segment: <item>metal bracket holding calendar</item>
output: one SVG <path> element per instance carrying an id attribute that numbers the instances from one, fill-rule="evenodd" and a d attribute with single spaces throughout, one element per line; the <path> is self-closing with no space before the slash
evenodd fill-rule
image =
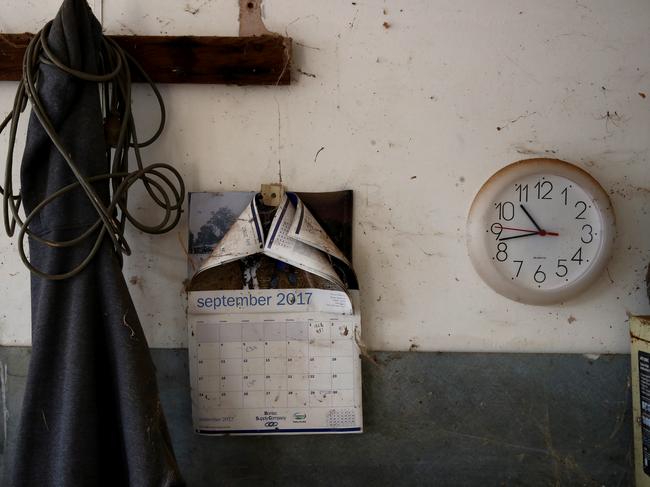
<path id="1" fill-rule="evenodd" d="M 279 206 L 284 196 L 285 192 L 283 185 L 280 183 L 272 183 L 270 184 L 262 184 L 260 192 L 261 194 L 263 203 L 268 206 L 272 206 L 276 207 Z"/>

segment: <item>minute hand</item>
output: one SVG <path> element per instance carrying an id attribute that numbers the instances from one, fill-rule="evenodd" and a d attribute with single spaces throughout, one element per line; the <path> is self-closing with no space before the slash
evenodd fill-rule
<path id="1" fill-rule="evenodd" d="M 500 238 L 497 240 L 501 241 L 519 238 L 527 237 L 536 235 L 540 235 L 540 233 L 538 232 L 531 232 L 533 233 L 528 233 L 520 235 L 512 236 L 508 237 Z"/>
<path id="2" fill-rule="evenodd" d="M 520 206 L 523 211 L 530 220 L 538 231 L 540 232 L 544 231 L 542 229 L 536 222 L 530 214 L 521 203 Z"/>

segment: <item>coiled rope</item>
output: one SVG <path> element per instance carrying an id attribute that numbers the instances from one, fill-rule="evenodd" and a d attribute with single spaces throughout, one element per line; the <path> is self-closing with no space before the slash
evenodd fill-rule
<path id="1" fill-rule="evenodd" d="M 164 103 L 157 87 L 136 61 L 109 37 L 103 36 L 99 57 L 101 74 L 87 73 L 68 67 L 56 57 L 46 42 L 52 22 L 48 22 L 30 41 L 23 59 L 23 76 L 18 85 L 12 111 L 0 125 L 0 133 L 9 125 L 9 140 L 4 185 L 0 189 L 3 199 L 3 216 L 5 229 L 10 238 L 19 227 L 17 239 L 20 258 L 32 273 L 50 280 L 61 280 L 75 276 L 87 266 L 99 250 L 104 239 L 108 235 L 122 264 L 123 255 L 131 255 L 131 250 L 124 235 L 127 221 L 143 232 L 160 235 L 175 227 L 181 216 L 185 192 L 183 180 L 178 171 L 169 164 L 159 163 L 143 166 L 140 149 L 153 143 L 163 131 L 166 116 Z M 74 77 L 99 84 L 108 150 L 106 155 L 110 173 L 88 177 L 83 176 L 59 137 L 45 110 L 38 93 L 39 63 L 52 65 Z M 21 219 L 19 213 L 22 198 L 20 192 L 14 193 L 12 181 L 13 158 L 19 117 L 27 105 L 27 101 L 31 102 L 33 112 L 77 180 L 73 183 L 61 188 L 49 195 Z M 30 231 L 30 223 L 41 210 L 58 198 L 79 188 L 83 190 L 97 214 L 97 220 L 84 232 L 72 239 L 63 241 L 48 240 Z M 59 274 L 49 274 L 33 266 L 25 252 L 25 235 L 44 245 L 55 248 L 67 248 L 79 245 L 90 239 L 95 240 L 87 255 L 76 267 Z M 160 123 L 152 137 L 142 143 L 138 141 L 131 105 L 132 80 L 130 66 L 135 68 L 152 89 L 160 108 Z M 128 190 L 140 180 L 155 204 L 164 211 L 159 224 L 148 225 L 138 220 L 127 208 Z M 105 205 L 91 184 L 110 179 L 111 195 L 109 204 Z M 129 172 L 129 152 L 132 148 L 137 168 Z"/>

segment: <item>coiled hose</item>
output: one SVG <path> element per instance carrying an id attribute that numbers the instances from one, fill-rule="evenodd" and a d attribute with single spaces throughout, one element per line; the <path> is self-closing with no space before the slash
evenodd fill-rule
<path id="1" fill-rule="evenodd" d="M 73 69 L 61 62 L 48 47 L 47 38 L 51 25 L 51 21 L 30 40 L 23 59 L 23 76 L 18 85 L 12 110 L 0 125 L 0 134 L 9 125 L 9 140 L 4 185 L 0 189 L 3 199 L 3 216 L 5 229 L 10 238 L 19 227 L 17 239 L 20 258 L 32 273 L 49 280 L 62 280 L 75 276 L 87 266 L 99 250 L 104 239 L 108 235 L 121 262 L 124 255 L 131 255 L 131 250 L 124 235 L 127 221 L 143 232 L 160 235 L 175 227 L 181 216 L 185 192 L 183 180 L 178 171 L 169 164 L 159 163 L 143 166 L 140 149 L 153 143 L 162 133 L 165 122 L 165 107 L 159 90 L 140 65 L 111 38 L 103 35 L 99 57 L 102 74 L 87 73 Z M 39 63 L 52 65 L 74 77 L 99 84 L 103 110 L 110 173 L 89 177 L 83 176 L 59 137 L 46 113 L 38 94 Z M 22 194 L 14 192 L 12 181 L 13 157 L 19 118 L 27 105 L 27 101 L 31 102 L 33 112 L 76 178 L 76 182 L 61 188 L 49 195 L 21 220 L 19 213 Z M 79 188 L 83 190 L 97 213 L 97 220 L 86 230 L 75 238 L 64 241 L 47 240 L 30 231 L 30 224 L 39 211 L 63 195 Z M 75 267 L 61 274 L 48 274 L 32 265 L 25 252 L 25 234 L 41 244 L 56 248 L 67 248 L 79 245 L 90 239 L 94 239 L 94 243 L 85 258 Z M 130 66 L 135 68 L 152 89 L 160 107 L 160 123 L 152 137 L 142 143 L 138 141 L 131 105 L 132 80 Z M 127 195 L 130 187 L 140 180 L 149 196 L 164 212 L 160 222 L 154 225 L 147 225 L 135 218 L 127 209 Z M 106 206 L 91 184 L 110 179 L 111 194 L 110 203 Z M 137 168 L 129 172 L 129 149 L 133 149 Z"/>

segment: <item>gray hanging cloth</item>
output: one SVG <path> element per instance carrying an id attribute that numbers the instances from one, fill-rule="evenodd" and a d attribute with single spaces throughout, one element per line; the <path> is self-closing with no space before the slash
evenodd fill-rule
<path id="1" fill-rule="evenodd" d="M 155 373 L 148 346 L 121 270 L 121 262 L 110 239 L 105 236 L 99 251 L 79 274 L 66 280 L 48 280 L 32 274 L 32 351 L 15 455 L 12 464 L 9 485 L 37 487 L 132 486 L 136 487 L 184 485 L 178 469 L 160 402 Z M 99 91 L 96 83 L 71 76 L 49 63 L 40 63 L 38 89 L 43 106 L 61 140 L 85 177 L 104 174 L 109 171 Z M 84 0 L 65 0 L 50 28 L 47 40 L 51 51 L 69 67 L 89 73 L 101 73 L 98 58 L 102 38 L 101 27 Z M 31 114 L 21 170 L 22 202 L 27 213 L 53 192 L 76 181 L 68 165 L 54 146 L 37 118 Z M 74 238 L 97 222 L 97 213 L 84 191 L 77 189 L 63 195 L 43 208 L 29 226 L 34 236 L 62 242 Z M 87 238 L 79 245 L 63 249 L 50 247 L 30 238 L 30 262 L 48 274 L 61 274 L 75 266 L 89 254 L 94 242 Z M 109 181 L 103 179 L 92 184 L 104 205 L 109 202 Z"/>

